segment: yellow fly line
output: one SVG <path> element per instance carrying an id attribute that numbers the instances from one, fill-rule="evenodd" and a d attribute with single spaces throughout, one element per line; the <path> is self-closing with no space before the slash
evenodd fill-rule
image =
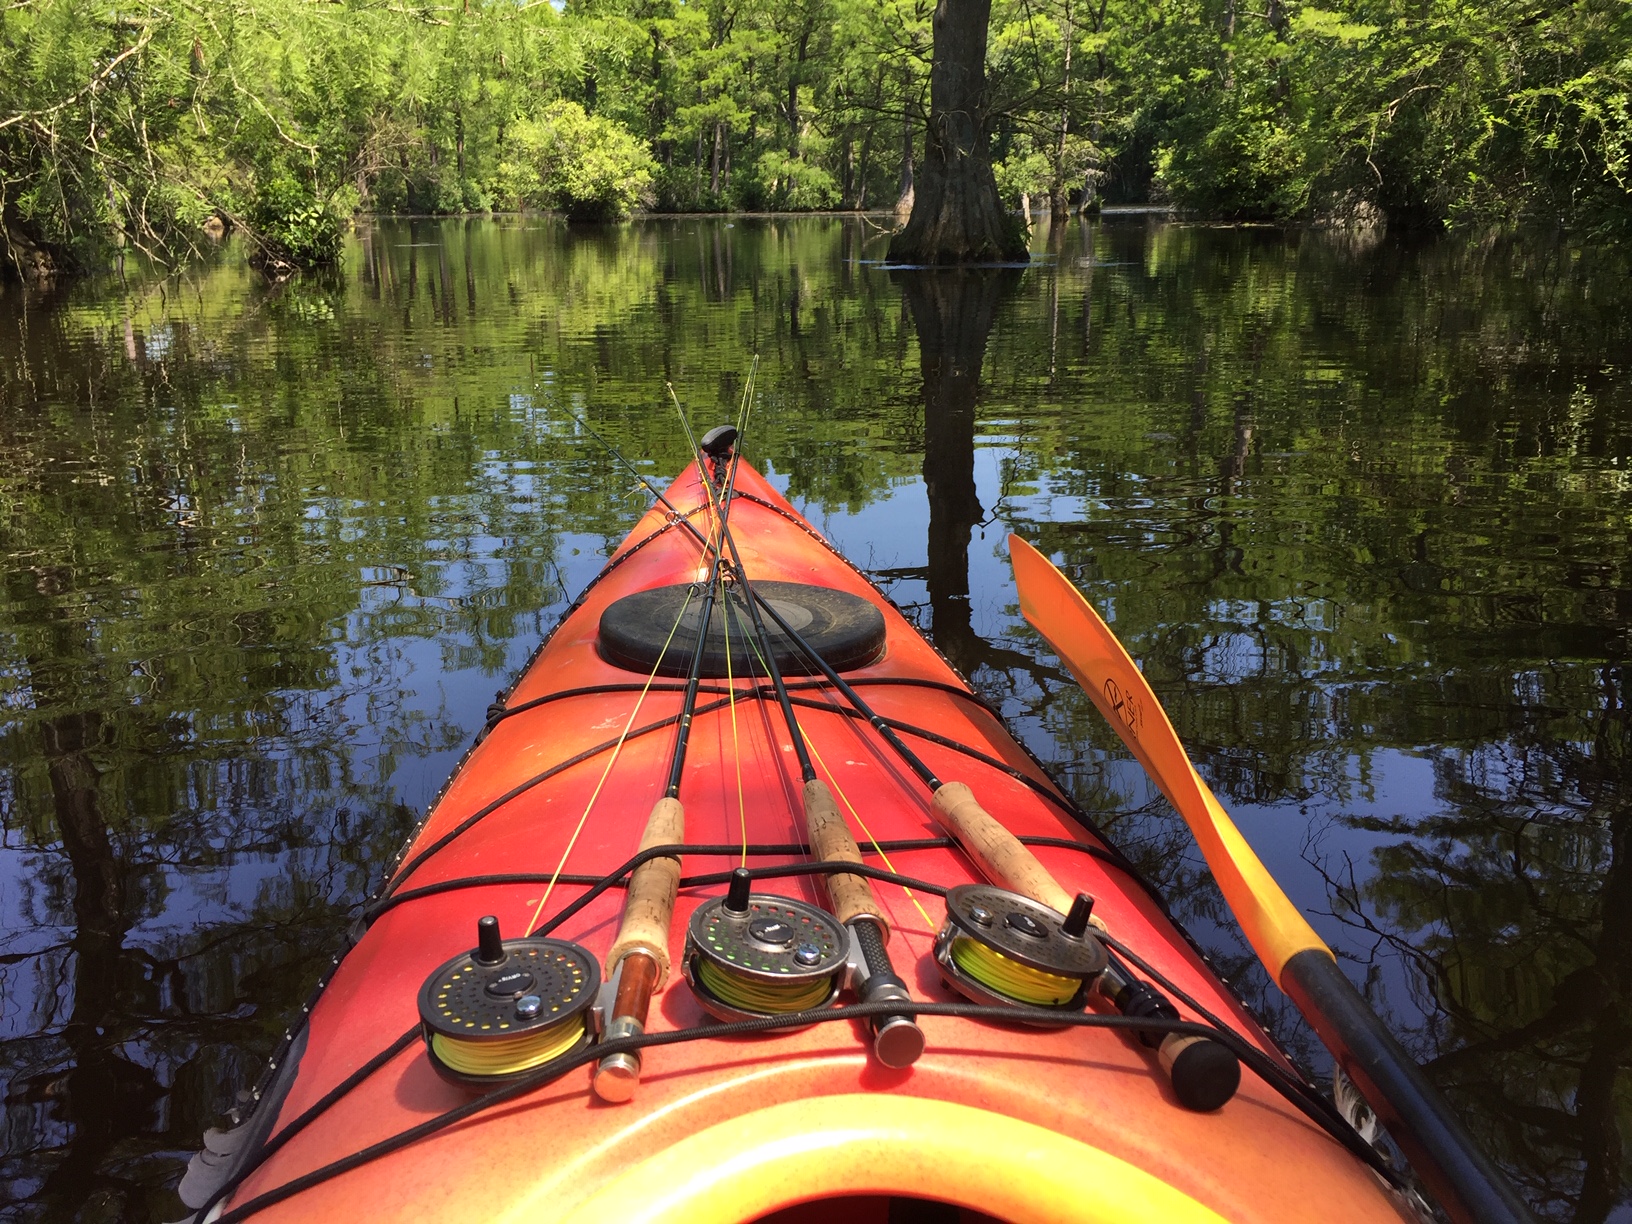
<path id="1" fill-rule="evenodd" d="M 833 991 L 831 977 L 813 979 L 802 978 L 786 983 L 767 982 L 759 979 L 733 975 L 717 967 L 705 958 L 698 958 L 695 971 L 710 994 L 737 1010 L 762 1014 L 784 1014 L 820 1007 Z"/>
<path id="2" fill-rule="evenodd" d="M 1004 997 L 1033 1006 L 1057 1006 L 1070 1001 L 1082 987 L 1081 979 L 1043 971 L 1024 965 L 969 937 L 959 935 L 953 938 L 950 951 L 953 961 L 972 978 Z"/>
<path id="3" fill-rule="evenodd" d="M 693 586 L 689 584 L 685 597 L 654 664 L 639 693 L 636 701 L 569 841 L 527 925 L 529 933 L 535 928 L 592 810 L 599 797 L 629 735 L 683 619 L 693 594 Z M 706 546 L 702 555 L 705 562 L 708 554 Z M 707 626 L 703 626 L 699 632 L 706 634 Z M 699 471 L 700 479 L 706 480 L 706 476 Z M 710 537 L 715 533 L 711 524 Z"/>
<path id="4" fill-rule="evenodd" d="M 462 1040 L 434 1032 L 431 1036 L 431 1045 L 439 1060 L 455 1072 L 474 1077 L 495 1077 L 516 1074 L 545 1064 L 571 1050 L 584 1036 L 585 1018 L 582 1012 L 560 1023 L 537 1031 L 491 1041 Z"/>

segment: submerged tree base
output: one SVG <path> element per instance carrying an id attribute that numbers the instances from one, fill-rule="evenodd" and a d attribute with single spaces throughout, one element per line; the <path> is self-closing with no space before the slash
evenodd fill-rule
<path id="1" fill-rule="evenodd" d="M 933 15 L 934 51 L 923 162 L 916 172 L 911 214 L 904 228 L 892 238 L 886 262 L 897 264 L 939 265 L 1028 262 L 1027 228 L 1004 209 L 990 159 L 985 67 L 991 0 L 941 0 Z"/>
<path id="2" fill-rule="evenodd" d="M 0 234 L 0 281 L 14 280 L 32 284 L 48 283 L 66 272 L 74 270 L 73 261 L 64 253 L 38 243 L 17 228 L 7 225 Z"/>
<path id="3" fill-rule="evenodd" d="M 1029 260 L 1026 228 L 1021 219 L 1003 210 L 989 162 L 979 167 L 964 167 L 959 173 L 949 173 L 945 166 L 925 165 L 919 177 L 913 209 L 906 226 L 892 238 L 886 260 L 893 264 L 932 265 L 1023 263 Z"/>

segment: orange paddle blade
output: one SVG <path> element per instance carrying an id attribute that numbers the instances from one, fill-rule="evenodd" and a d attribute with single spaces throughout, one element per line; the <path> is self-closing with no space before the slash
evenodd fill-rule
<path id="1" fill-rule="evenodd" d="M 1299 951 L 1313 949 L 1332 954 L 1269 873 L 1194 768 L 1168 718 L 1145 679 L 1107 625 L 1071 582 L 1042 554 L 1017 535 L 1009 539 L 1023 616 L 1049 643 L 1190 828 L 1212 872 L 1256 954 L 1279 985 L 1284 964 Z"/>

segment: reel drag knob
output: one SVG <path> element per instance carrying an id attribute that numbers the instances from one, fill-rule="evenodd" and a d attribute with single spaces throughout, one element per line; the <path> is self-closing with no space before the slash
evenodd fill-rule
<path id="1" fill-rule="evenodd" d="M 829 1005 L 840 990 L 848 963 L 849 935 L 832 916 L 822 909 L 793 899 L 747 892 L 747 873 L 733 879 L 731 894 L 699 906 L 688 923 L 684 963 L 685 977 L 704 1009 L 718 1020 L 733 1021 L 799 1012 Z"/>
<path id="2" fill-rule="evenodd" d="M 592 1038 L 586 1021 L 600 984 L 600 970 L 594 956 L 577 944 L 551 939 L 502 940 L 496 918 L 487 915 L 478 922 L 478 948 L 447 961 L 425 980 L 418 997 L 421 1028 L 431 1065 L 442 1078 L 463 1087 L 483 1090 L 515 1079 L 583 1047 Z"/>
<path id="3" fill-rule="evenodd" d="M 990 885 L 973 884 L 954 887 L 946 896 L 946 920 L 936 939 L 935 956 L 947 985 L 975 1002 L 1076 1012 L 1086 1007 L 1089 986 L 1108 964 L 1108 953 L 1088 925 L 1090 903 L 1083 899 L 1067 917 L 1016 893 Z"/>

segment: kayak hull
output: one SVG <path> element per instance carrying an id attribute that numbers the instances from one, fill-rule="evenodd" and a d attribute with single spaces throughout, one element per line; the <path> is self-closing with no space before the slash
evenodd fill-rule
<path id="1" fill-rule="evenodd" d="M 1412 1218 L 1375 1175 L 1252 1073 L 1223 1109 L 1201 1115 L 1181 1108 L 1149 1052 L 1126 1034 L 1096 1028 L 1047 1031 L 946 1016 L 922 1016 L 927 1051 L 915 1065 L 894 1071 L 871 1059 L 865 1026 L 851 1019 L 763 1037 L 695 1040 L 648 1049 L 635 1099 L 615 1106 L 593 1096 L 586 1068 L 312 1185 L 253 1214 L 256 1221 L 370 1218 L 715 1220 L 728 1224 L 834 1198 L 933 1198 L 1002 1220 L 1218 1219 L 1329 1222 Z M 393 867 L 390 891 L 313 1006 L 299 1063 L 283 1076 L 275 1131 L 310 1110 L 417 1023 L 416 999 L 428 973 L 474 945 L 476 917 L 493 913 L 511 938 L 555 915 L 634 854 L 651 807 L 664 793 L 683 683 L 610 664 L 596 645 L 601 612 L 627 593 L 707 577 L 698 543 L 663 509 L 645 515 L 525 670 L 489 728 L 461 765 Z M 1069 892 L 1088 891 L 1107 926 L 1155 968 L 1274 1059 L 1282 1056 L 1169 918 L 992 713 L 895 607 L 830 547 L 758 473 L 741 464 L 730 524 L 752 578 L 832 587 L 875 602 L 887 622 L 883 655 L 845 676 L 942 779 L 964 781 L 1013 833 L 1066 841 L 1035 852 Z M 782 716 L 760 675 L 703 682 L 682 780 L 686 843 L 731 849 L 684 856 L 684 875 L 724 872 L 746 860 L 741 847 L 804 843 L 800 779 Z M 225 1200 L 228 1210 L 466 1104 L 472 1095 L 438 1076 L 414 1040 L 287 1141 Z M 818 678 L 788 678 L 819 775 L 831 784 L 858 842 L 941 838 L 925 788 L 887 744 Z M 931 955 L 944 910 L 938 896 L 878 883 L 896 969 L 918 1000 L 954 1001 Z M 686 923 L 695 907 L 724 892 L 717 884 L 680 889 L 669 948 L 675 969 L 653 1001 L 648 1032 L 696 1030 L 711 1023 L 679 972 Z M 867 861 L 946 888 L 980 880 L 973 864 L 944 843 L 869 857 Z M 611 887 L 549 933 L 604 956 L 617 933 L 623 892 Z M 667 497 L 705 532 L 709 517 L 695 468 L 671 485 Z M 755 886 L 822 906 L 822 885 L 809 875 Z M 752 866 L 801 861 L 802 853 L 748 853 Z M 529 881 L 468 882 L 522 873 Z"/>

